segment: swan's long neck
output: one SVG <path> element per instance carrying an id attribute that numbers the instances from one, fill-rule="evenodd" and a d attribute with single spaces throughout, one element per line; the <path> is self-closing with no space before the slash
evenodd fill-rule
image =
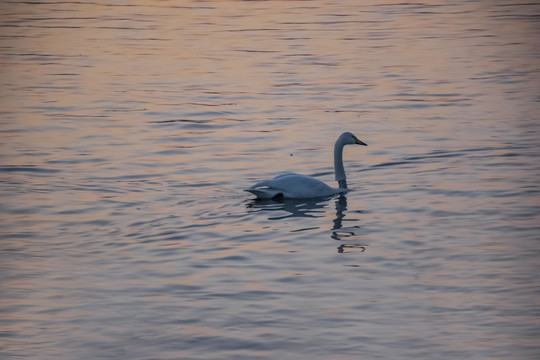
<path id="1" fill-rule="evenodd" d="M 341 137 L 335 142 L 334 155 L 335 181 L 338 181 L 339 188 L 343 189 L 347 189 L 346 176 L 343 164 L 343 150 L 344 144 L 341 140 Z"/>

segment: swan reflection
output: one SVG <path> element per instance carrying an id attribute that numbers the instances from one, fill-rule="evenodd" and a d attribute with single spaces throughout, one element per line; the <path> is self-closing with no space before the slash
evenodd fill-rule
<path id="1" fill-rule="evenodd" d="M 258 199 L 254 199 L 249 201 L 246 206 L 252 212 L 286 212 L 288 214 L 267 218 L 270 220 L 279 220 L 296 217 L 312 218 L 323 217 L 325 212 L 324 209 L 328 203 L 329 198 L 307 199 L 266 199 L 262 200 Z"/>
<path id="2" fill-rule="evenodd" d="M 319 218 L 325 216 L 326 209 L 333 198 L 335 201 L 335 215 L 330 234 L 331 238 L 342 243 L 337 247 L 338 253 L 345 253 L 355 251 L 365 252 L 367 245 L 365 242 L 360 241 L 362 236 L 362 228 L 358 225 L 344 226 L 344 222 L 354 223 L 358 223 L 359 219 L 346 219 L 347 213 L 347 198 L 344 193 L 336 197 L 331 197 L 312 199 L 267 199 L 263 200 L 257 199 L 250 200 L 246 205 L 250 212 L 268 212 L 276 215 L 270 216 L 267 220 L 281 220 L 291 218 Z M 318 229 L 317 228 L 306 228 L 308 229 Z"/>

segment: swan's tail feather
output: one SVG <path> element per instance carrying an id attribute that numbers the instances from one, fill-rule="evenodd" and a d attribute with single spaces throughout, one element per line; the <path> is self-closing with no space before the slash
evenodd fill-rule
<path id="1" fill-rule="evenodd" d="M 259 199 L 275 199 L 283 196 L 282 192 L 278 190 L 274 189 L 266 188 L 252 188 L 244 190 L 253 194 Z"/>

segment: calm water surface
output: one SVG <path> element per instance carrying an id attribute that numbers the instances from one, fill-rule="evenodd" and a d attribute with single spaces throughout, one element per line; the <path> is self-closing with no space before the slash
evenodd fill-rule
<path id="1" fill-rule="evenodd" d="M 540 5 L 532 1 L 449 1 L 423 2 L 357 1 L 161 1 L 5 1 L 0 4 L 0 269 L 0 358 L 11 359 L 534 359 L 540 358 L 540 164 Z M 342 131 L 352 131 L 370 146 L 345 148 L 345 164 L 352 191 L 344 196 L 308 201 L 256 201 L 242 189 L 285 170 L 309 174 L 333 185 L 332 144 Z"/>

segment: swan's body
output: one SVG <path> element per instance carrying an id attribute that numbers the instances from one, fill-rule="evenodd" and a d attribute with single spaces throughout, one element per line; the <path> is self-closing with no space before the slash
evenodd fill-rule
<path id="1" fill-rule="evenodd" d="M 260 182 L 245 191 L 253 193 L 259 199 L 288 198 L 311 198 L 332 196 L 338 193 L 342 193 L 347 191 L 346 175 L 344 170 L 342 156 L 344 146 L 350 144 L 366 145 L 350 132 L 345 132 L 337 139 L 334 149 L 334 158 L 335 178 L 339 185 L 339 188 L 333 188 L 318 179 L 309 176 L 290 173 L 279 175 L 272 179 Z"/>
<path id="2" fill-rule="evenodd" d="M 292 173 L 289 173 L 280 175 L 272 179 L 256 183 L 252 188 L 245 190 L 252 193 L 260 199 L 285 198 L 310 198 L 331 196 L 340 192 L 346 191 L 346 189 L 338 189 L 332 188 L 323 182 L 315 178 L 309 176 Z"/>

